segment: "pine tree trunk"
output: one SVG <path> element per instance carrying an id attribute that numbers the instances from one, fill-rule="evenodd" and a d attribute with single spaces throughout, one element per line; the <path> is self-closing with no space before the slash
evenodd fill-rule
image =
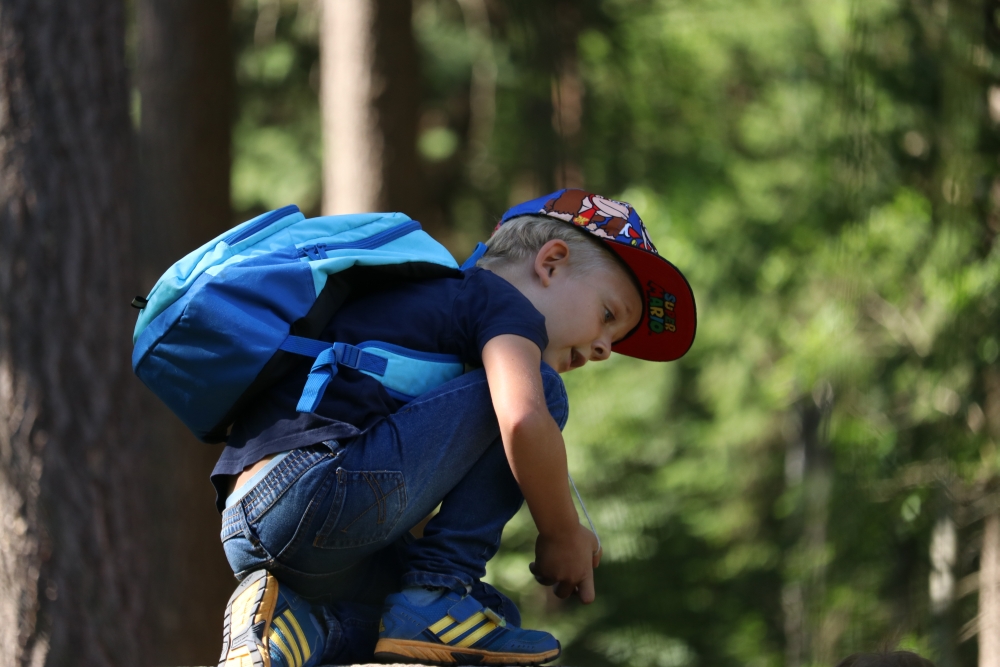
<path id="1" fill-rule="evenodd" d="M 144 640 L 142 597 L 148 570 L 142 532 L 149 520 L 142 508 L 140 456 L 134 427 L 136 407 L 129 361 L 132 313 L 128 303 L 133 287 L 129 249 L 131 175 L 133 167 L 124 48 L 124 5 L 116 0 L 3 0 L 0 8 L 0 527 L 0 665 L 138 665 Z"/>
<path id="2" fill-rule="evenodd" d="M 992 513 L 985 518 L 983 540 L 980 558 L 978 631 L 979 655 L 979 667 L 1000 667 L 1000 514 Z"/>
<path id="3" fill-rule="evenodd" d="M 958 554 L 958 542 L 956 525 L 947 509 L 948 498 L 943 497 L 938 501 L 947 508 L 940 513 L 933 530 L 929 547 L 931 570 L 929 577 L 929 597 L 931 609 L 931 637 L 937 656 L 936 667 L 952 667 L 956 664 L 955 651 L 954 606 L 956 590 L 956 584 L 954 572 Z"/>
<path id="4" fill-rule="evenodd" d="M 420 165 L 415 151 L 420 98 L 419 70 L 416 46 L 411 27 L 412 0 L 326 0 L 323 4 L 321 39 L 321 100 L 324 141 L 324 214 L 382 210 L 402 210 L 418 218 L 424 205 Z"/>
<path id="5" fill-rule="evenodd" d="M 578 7 L 573 2 L 562 2 L 557 6 L 556 17 L 558 23 L 557 38 L 558 56 L 555 61 L 555 71 L 552 83 L 553 128 L 559 138 L 559 159 L 554 177 L 557 188 L 583 188 L 584 176 L 579 162 L 581 143 L 584 86 L 579 70 L 577 42 L 579 38 L 581 19 Z"/>
<path id="6" fill-rule="evenodd" d="M 788 526 L 794 531 L 796 544 L 789 561 L 796 566 L 787 568 L 785 584 L 781 593 L 785 639 L 786 667 L 798 667 L 803 664 L 832 662 L 834 638 L 823 634 L 823 603 L 826 593 L 826 567 L 823 555 L 826 548 L 830 498 L 833 475 L 831 455 L 828 448 L 826 430 L 833 401 L 833 391 L 828 383 L 821 383 L 810 398 L 803 399 L 798 410 L 797 434 L 790 440 L 786 456 L 786 483 L 789 488 L 801 487 L 801 501 Z"/>
<path id="7" fill-rule="evenodd" d="M 140 153 L 141 195 L 137 245 L 145 293 L 171 263 L 230 227 L 230 139 L 234 87 L 230 33 L 230 8 L 228 0 L 139 0 L 137 7 L 139 38 L 138 86 L 141 94 Z M 207 478 L 221 450 L 199 442 L 159 400 L 144 388 L 142 395 L 146 446 L 151 473 L 150 491 L 157 528 L 153 538 L 155 572 L 150 621 L 157 633 L 149 654 L 157 664 L 208 664 L 216 658 L 220 649 L 223 607 L 236 583 L 219 542 L 220 518 L 214 506 L 214 492 Z"/>

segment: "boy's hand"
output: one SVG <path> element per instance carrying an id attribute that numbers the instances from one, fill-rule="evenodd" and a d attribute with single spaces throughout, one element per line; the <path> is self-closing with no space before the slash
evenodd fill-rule
<path id="1" fill-rule="evenodd" d="M 511 471 L 518 483 L 540 535 L 536 544 L 536 561 L 530 569 L 544 585 L 556 585 L 556 594 L 563 599 L 576 592 L 585 604 L 594 601 L 593 569 L 599 561 L 597 537 L 581 525 L 570 495 L 564 442 L 558 425 L 549 412 L 540 371 L 541 351 L 536 344 L 520 336 L 505 334 L 493 338 L 483 348 L 482 357 L 503 444 Z"/>
<path id="2" fill-rule="evenodd" d="M 557 597 L 564 599 L 576 592 L 581 601 L 586 604 L 593 602 L 595 598 L 593 571 L 599 564 L 601 554 L 596 536 L 582 525 L 576 524 L 575 528 L 566 533 L 550 536 L 540 534 L 536 541 L 535 554 L 536 560 L 528 566 L 538 582 L 544 585 L 555 585 L 554 591 Z"/>

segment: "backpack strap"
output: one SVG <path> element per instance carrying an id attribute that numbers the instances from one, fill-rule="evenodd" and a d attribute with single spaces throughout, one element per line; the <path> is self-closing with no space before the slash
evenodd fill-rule
<path id="1" fill-rule="evenodd" d="M 485 255 L 488 250 L 488 247 L 485 243 L 479 242 L 475 249 L 468 259 L 460 266 L 460 270 L 464 271 L 471 268 L 475 267 L 476 263 Z"/>
<path id="2" fill-rule="evenodd" d="M 289 335 L 278 348 L 284 351 L 315 358 L 304 388 L 296 409 L 300 412 L 314 412 L 318 405 L 328 384 L 337 373 L 340 365 L 355 369 L 379 381 L 395 399 L 407 402 L 437 386 L 462 374 L 465 369 L 461 359 L 454 355 L 421 352 L 378 341 L 367 341 L 356 346 L 343 343 L 331 343 L 297 336 Z"/>

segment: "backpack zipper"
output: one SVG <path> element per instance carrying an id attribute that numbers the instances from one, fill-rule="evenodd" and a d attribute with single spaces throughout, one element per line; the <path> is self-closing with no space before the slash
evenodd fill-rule
<path id="1" fill-rule="evenodd" d="M 300 209 L 295 205 L 288 205 L 264 215 L 261 219 L 246 227 L 237 231 L 223 239 L 223 242 L 230 246 L 242 241 L 273 223 L 291 214 L 298 213 Z"/>
<path id="2" fill-rule="evenodd" d="M 326 251 L 349 249 L 372 249 L 389 243 L 414 231 L 421 229 L 419 222 L 411 220 L 392 228 L 380 232 L 369 237 L 350 242 L 331 244 L 320 243 L 304 246 L 298 250 L 299 257 L 307 257 L 313 260 L 327 259 Z"/>

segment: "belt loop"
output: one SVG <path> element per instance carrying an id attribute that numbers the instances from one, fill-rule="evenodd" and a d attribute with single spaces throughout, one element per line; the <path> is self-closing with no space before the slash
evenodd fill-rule
<path id="1" fill-rule="evenodd" d="M 245 538 L 256 548 L 260 543 L 258 538 L 251 528 L 246 515 L 247 511 L 245 506 L 246 496 L 242 497 L 236 505 L 237 523 Z"/>

